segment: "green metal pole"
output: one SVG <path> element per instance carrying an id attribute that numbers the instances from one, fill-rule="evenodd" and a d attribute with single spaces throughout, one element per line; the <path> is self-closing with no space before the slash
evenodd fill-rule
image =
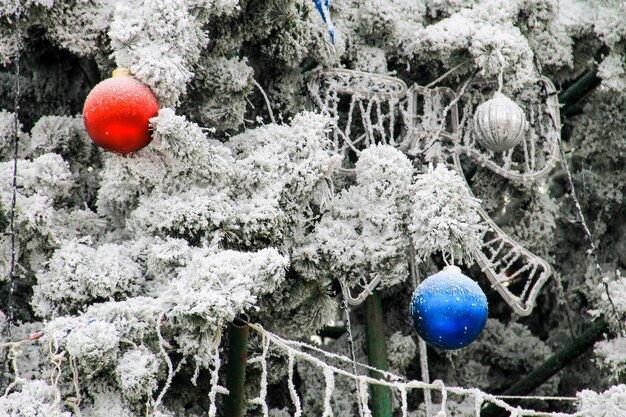
<path id="1" fill-rule="evenodd" d="M 365 307 L 366 333 L 368 349 L 368 357 L 370 366 L 386 371 L 389 369 L 385 340 L 382 305 L 379 291 L 375 291 L 365 299 Z M 370 387 L 370 406 L 373 417 L 392 417 L 391 393 L 389 387 L 371 384 Z M 370 371 L 370 376 L 374 378 L 384 378 L 379 372 L 374 371 Z"/>
<path id="2" fill-rule="evenodd" d="M 596 342 L 602 338 L 605 333 L 609 332 L 609 328 L 606 321 L 599 319 L 588 329 L 568 345 L 556 353 L 500 395 L 515 396 L 522 396 L 530 393 L 541 385 L 551 377 L 564 368 L 582 354 Z M 481 417 L 498 417 L 506 415 L 506 411 L 490 403 L 481 413 Z M 508 400 L 509 404 L 516 406 L 519 401 L 513 400 Z"/>
<path id="3" fill-rule="evenodd" d="M 230 393 L 224 400 L 224 417 L 244 417 L 244 411 L 245 392 L 244 392 L 248 342 L 249 326 L 244 321 L 236 319 L 230 326 L 229 331 L 229 342 L 228 359 L 226 381 L 226 387 Z"/>
<path id="4" fill-rule="evenodd" d="M 600 84 L 601 80 L 597 75 L 597 67 L 594 67 L 581 76 L 577 81 L 566 90 L 559 95 L 559 101 L 562 106 L 562 113 L 567 114 L 570 109 L 586 95 L 594 89 Z"/>

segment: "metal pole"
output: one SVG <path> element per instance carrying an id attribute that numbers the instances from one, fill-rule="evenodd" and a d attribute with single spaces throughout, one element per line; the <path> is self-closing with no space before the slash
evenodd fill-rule
<path id="1" fill-rule="evenodd" d="M 370 366 L 386 371 L 389 369 L 384 332 L 383 314 L 380 295 L 377 290 L 375 291 L 365 299 L 365 309 L 366 331 L 368 350 L 368 357 Z M 370 385 L 370 406 L 373 417 L 392 417 L 391 393 L 389 387 L 376 385 Z M 374 378 L 383 378 L 379 372 L 369 370 L 370 376 Z"/>
<path id="2" fill-rule="evenodd" d="M 600 84 L 601 80 L 597 75 L 597 68 L 595 66 L 585 73 L 572 85 L 566 90 L 559 95 L 559 102 L 563 107 L 561 112 L 566 116 L 572 108 L 585 96 Z"/>
<path id="3" fill-rule="evenodd" d="M 512 386 L 502 393 L 502 395 L 520 396 L 525 395 L 530 393 L 558 372 L 567 366 L 603 337 L 603 335 L 609 331 L 609 326 L 605 320 L 599 319 L 593 323 L 593 325 L 568 345 L 556 353 Z M 490 403 L 481 413 L 481 417 L 497 417 L 506 415 L 506 411 Z M 520 401 L 516 400 L 510 400 L 510 404 L 515 406 Z"/>
<path id="4" fill-rule="evenodd" d="M 230 394 L 224 398 L 224 417 L 244 417 L 245 387 L 245 375 L 247 356 L 249 326 L 247 325 L 248 319 L 246 315 L 245 319 L 236 319 L 230 324 L 229 333 L 229 342 L 228 359 L 226 381 L 226 387 Z"/>

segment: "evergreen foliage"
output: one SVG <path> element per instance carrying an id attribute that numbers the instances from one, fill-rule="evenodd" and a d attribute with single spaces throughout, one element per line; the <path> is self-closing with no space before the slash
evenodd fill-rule
<path id="1" fill-rule="evenodd" d="M 432 274 L 449 262 L 460 262 L 487 292 L 490 286 L 471 256 L 480 247 L 485 229 L 477 210 L 480 206 L 511 236 L 552 263 L 557 278 L 546 285 L 531 317 L 519 318 L 495 294 L 489 294 L 490 319 L 482 336 L 469 347 L 453 354 L 430 349 L 431 377 L 497 394 L 588 327 L 593 317 L 604 316 L 615 332 L 538 390 L 538 394 L 578 396 L 580 415 L 616 417 L 626 414 L 626 339 L 616 322 L 603 280 L 622 319 L 626 314 L 626 188 L 623 169 L 626 164 L 626 7 L 622 1 L 546 0 L 334 0 L 331 9 L 337 42 L 331 46 L 323 21 L 311 0 L 151 0 L 109 1 L 13 0 L 0 3 L 0 343 L 28 338 L 33 332 L 47 329 L 42 338 L 22 347 L 16 362 L 20 377 L 0 399 L 0 415 L 14 417 L 207 416 L 215 348 L 225 357 L 225 328 L 241 313 L 284 337 L 307 340 L 325 327 L 342 321 L 340 284 L 358 288 L 378 275 L 383 301 L 387 350 L 392 371 L 419 380 L 418 340 L 408 317 L 408 299 L 413 290 L 409 264 L 414 261 L 420 278 Z M 515 99 L 535 97 L 540 76 L 550 77 L 562 92 L 588 71 L 596 71 L 601 83 L 564 117 L 563 144 L 605 277 L 600 276 L 588 249 L 561 165 L 537 184 L 514 184 L 479 166 L 464 167 L 473 196 L 459 174 L 443 164 L 430 166 L 383 143 L 339 155 L 331 138 L 333 118 L 311 111 L 305 86 L 310 69 L 320 66 L 370 71 L 425 85 L 456 68 L 441 84 L 456 90 L 475 71 L 486 80 L 504 75 L 503 92 Z M 123 157 L 97 148 L 86 135 L 80 114 L 87 92 L 116 67 L 125 67 L 153 90 L 162 107 L 151 123 L 153 142 L 141 151 Z M 296 364 L 304 416 L 323 415 L 327 376 L 307 363 Z M 270 416 L 294 415 L 287 385 L 280 380 L 289 372 L 284 352 L 269 350 Z M 357 416 L 356 386 L 337 376 L 331 401 L 335 416 Z M 15 244 L 14 293 L 9 297 L 14 139 L 19 138 L 14 220 Z M 366 362 L 363 308 L 352 310 L 352 330 L 357 361 Z M 452 395 L 447 404 L 449 416 L 473 416 L 474 404 Z M 263 370 L 258 363 L 248 364 L 247 399 L 256 397 Z M 321 338 L 324 349 L 351 356 L 346 334 L 336 339 Z M 14 118 L 15 63 L 19 51 L 21 96 L 17 129 Z M 424 416 L 422 397 L 409 398 L 409 416 Z M 0 382 L 1 393 L 16 378 L 8 361 Z M 251 334 L 249 356 L 261 355 L 262 339 Z M 567 403 L 538 404 L 543 409 L 573 411 Z M 262 408 L 248 402 L 246 415 L 263 416 Z M 400 411 L 401 399 L 394 393 L 393 408 Z M 14 323 L 9 324 L 9 299 L 13 305 Z"/>

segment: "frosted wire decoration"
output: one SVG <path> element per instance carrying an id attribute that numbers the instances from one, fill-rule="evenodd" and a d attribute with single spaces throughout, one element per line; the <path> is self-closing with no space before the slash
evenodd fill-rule
<path id="1" fill-rule="evenodd" d="M 346 303 L 353 306 L 357 306 L 364 302 L 367 297 L 372 294 L 375 289 L 380 282 L 382 278 L 380 274 L 376 274 L 374 278 L 370 282 L 366 284 L 361 292 L 355 297 L 352 296 L 350 289 L 344 279 L 340 279 L 340 283 L 342 290 L 342 294 Z"/>
<path id="2" fill-rule="evenodd" d="M 270 345 L 270 340 L 265 333 L 261 333 L 262 339 L 262 352 L 261 356 L 252 359 L 248 361 L 249 365 L 257 362 L 261 364 L 261 378 L 259 395 L 250 401 L 251 404 L 255 404 L 261 406 L 263 417 L 269 417 L 269 408 L 266 402 L 268 380 L 267 382 L 268 375 L 267 356 Z M 251 324 L 248 325 L 252 328 Z"/>
<path id="3" fill-rule="evenodd" d="M 217 413 L 216 398 L 216 394 L 228 395 L 229 391 L 224 387 L 219 384 L 219 374 L 221 363 L 219 351 L 219 347 L 221 343 L 221 326 L 218 326 L 218 331 L 214 342 L 213 351 L 213 369 L 211 372 L 211 389 L 209 393 L 209 399 L 210 403 L 208 417 L 216 417 Z"/>
<path id="4" fill-rule="evenodd" d="M 439 380 L 430 383 L 414 380 L 408 380 L 404 377 L 363 364 L 355 363 L 360 367 L 376 371 L 382 378 L 374 378 L 365 374 L 358 374 L 336 366 L 330 365 L 329 362 L 342 363 L 347 366 L 355 362 L 348 357 L 327 351 L 315 346 L 299 341 L 285 339 L 266 330 L 260 324 L 248 323 L 249 327 L 261 337 L 263 348 L 261 356 L 252 359 L 247 363 L 260 363 L 262 371 L 261 376 L 261 387 L 259 396 L 249 402 L 262 406 L 264 416 L 269 416 L 269 407 L 266 402 L 268 369 L 267 356 L 270 346 L 285 353 L 288 358 L 288 385 L 291 399 L 294 404 L 295 412 L 294 417 L 302 417 L 302 405 L 293 381 L 296 361 L 304 361 L 321 370 L 326 382 L 324 411 L 326 415 L 332 415 L 331 399 L 327 392 L 333 392 L 335 376 L 339 375 L 354 380 L 358 388 L 356 394 L 362 407 L 361 417 L 371 417 L 371 412 L 368 407 L 368 385 L 386 386 L 399 392 L 401 401 L 401 416 L 408 417 L 408 406 L 406 400 L 409 390 L 438 391 L 441 397 L 441 410 L 445 409 L 447 399 L 450 394 L 474 398 L 474 417 L 480 417 L 481 405 L 486 402 L 491 403 L 503 409 L 512 415 L 523 417 L 586 417 L 585 412 L 565 413 L 537 411 L 509 405 L 503 399 L 515 399 L 553 401 L 580 401 L 577 397 L 525 396 L 502 396 L 492 395 L 475 388 L 449 387 Z M 47 342 L 51 362 L 56 370 L 50 374 L 51 386 L 56 387 L 60 376 L 64 352 L 59 352 L 55 337 L 49 336 Z M 23 340 L 0 343 L 0 349 L 10 349 L 19 355 L 19 349 L 26 346 L 48 334 L 53 335 L 47 329 L 32 334 Z M 219 336 L 213 344 L 215 364 L 211 376 L 212 387 L 210 392 L 227 395 L 228 391 L 216 383 L 219 372 Z M 19 371 L 14 356 L 13 364 L 16 380 L 13 386 L 25 381 L 19 377 Z M 214 417 L 215 409 L 214 394 L 211 399 L 209 415 Z M 57 401 L 61 402 L 61 394 L 55 387 Z M 436 416 L 446 416 L 445 412 L 440 411 Z M 8 395 L 8 391 L 3 394 Z"/>
<path id="5" fill-rule="evenodd" d="M 491 403 L 503 409 L 512 415 L 523 417 L 537 416 L 550 417 L 585 417 L 581 412 L 571 413 L 550 412 L 538 411 L 511 406 L 498 396 L 486 393 L 476 388 L 448 387 L 440 379 L 429 383 L 414 380 L 410 380 L 386 371 L 377 371 L 384 376 L 379 379 L 362 374 L 356 374 L 345 369 L 331 365 L 327 362 L 338 361 L 347 364 L 353 362 L 350 358 L 329 352 L 303 342 L 285 339 L 264 329 L 260 324 L 249 323 L 249 327 L 260 335 L 263 341 L 263 354 L 253 361 L 261 363 L 262 370 L 261 383 L 261 392 L 267 388 L 267 350 L 271 346 L 285 353 L 289 357 L 288 382 L 290 394 L 295 410 L 295 417 L 302 416 L 301 401 L 293 385 L 293 375 L 296 360 L 307 362 L 320 370 L 324 376 L 326 385 L 323 408 L 323 417 L 333 416 L 331 397 L 335 384 L 335 376 L 339 375 L 354 380 L 359 388 L 356 393 L 358 397 L 357 401 L 361 402 L 363 411 L 360 415 L 364 417 L 372 416 L 368 406 L 368 385 L 375 385 L 387 386 L 399 393 L 401 401 L 401 416 L 408 417 L 407 393 L 412 390 L 426 390 L 439 391 L 441 398 L 440 409 L 436 416 L 446 416 L 446 403 L 450 394 L 474 398 L 474 417 L 480 417 L 481 405 L 485 403 Z M 567 401 L 579 401 L 574 397 L 565 397 L 533 396 L 532 399 Z M 264 414 L 267 407 L 265 403 L 265 396 L 261 395 L 251 402 L 263 406 Z"/>
<path id="6" fill-rule="evenodd" d="M 443 161 L 455 169 L 464 178 L 461 162 L 462 157 L 470 158 L 483 167 L 511 181 L 529 183 L 545 177 L 558 162 L 558 143 L 561 128 L 558 99 L 554 85 L 546 78 L 541 78 L 541 85 L 536 87 L 538 96 L 545 96 L 545 102 L 521 102 L 529 119 L 527 133 L 520 143 L 503 153 L 486 150 L 476 143 L 472 126 L 474 109 L 495 91 L 493 82 L 472 82 L 458 95 L 448 88 L 438 87 L 428 88 L 417 85 L 407 88 L 404 82 L 396 78 L 370 73 L 340 69 L 314 70 L 307 84 L 312 101 L 323 112 L 331 117 L 334 123 L 333 137 L 337 151 L 345 155 L 349 152 L 359 153 L 361 149 L 373 144 L 385 144 L 397 147 L 405 152 L 422 158 L 427 162 Z M 531 313 L 540 290 L 552 274 L 551 266 L 543 259 L 529 251 L 501 230 L 483 209 L 478 210 L 487 228 L 481 250 L 474 251 L 474 257 L 493 286 L 516 313 L 526 317 Z M 358 297 L 352 297 L 349 291 L 343 291 L 351 305 L 359 304 L 377 285 L 371 280 Z M 521 282 L 521 288 L 509 287 L 516 282 Z"/>
<path id="7" fill-rule="evenodd" d="M 379 143 L 398 146 L 396 140 L 400 132 L 396 130 L 397 119 L 403 116 L 399 108 L 400 103 L 405 100 L 408 89 L 404 82 L 396 78 L 379 75 L 375 75 L 365 72 L 339 69 L 313 71 L 310 75 L 307 84 L 308 91 L 315 105 L 332 118 L 335 126 L 332 134 L 336 150 L 341 153 L 351 150 L 359 154 L 359 147 Z M 348 112 L 339 112 L 340 105 L 348 108 Z"/>
<path id="8" fill-rule="evenodd" d="M 344 293 L 344 302 L 342 303 L 342 307 L 344 312 L 346 331 L 348 336 L 348 340 L 349 344 L 352 362 L 352 369 L 354 374 L 357 374 L 357 366 L 356 355 L 354 345 L 354 340 L 352 330 L 350 315 L 350 311 L 346 297 L 345 292 Z M 357 404 L 359 409 L 359 415 L 363 415 L 363 411 L 361 402 L 357 400 Z M 342 282 L 342 291 L 346 291 L 347 287 Z M 357 392 L 359 387 L 355 381 Z"/>
<path id="9" fill-rule="evenodd" d="M 558 146 L 561 128 L 558 98 L 553 84 L 549 79 L 541 77 L 541 86 L 537 86 L 537 94 L 545 96 L 545 102 L 537 103 L 529 102 L 523 103 L 528 119 L 528 126 L 525 137 L 519 144 L 505 152 L 495 152 L 486 150 L 477 143 L 473 126 L 473 117 L 476 106 L 482 103 L 493 93 L 493 84 L 485 81 L 478 81 L 471 84 L 457 104 L 452 106 L 447 114 L 441 114 L 443 108 L 457 98 L 451 89 L 443 87 L 427 88 L 416 85 L 411 88 L 407 110 L 412 121 L 404 140 L 404 146 L 408 143 L 412 145 L 408 150 L 415 149 L 415 153 L 419 154 L 434 145 L 429 141 L 433 136 L 434 130 L 444 124 L 444 133 L 436 140 L 443 148 L 439 156 L 448 157 L 453 154 L 459 156 L 467 156 L 482 166 L 511 181 L 529 183 L 547 176 L 556 165 L 559 160 Z"/>

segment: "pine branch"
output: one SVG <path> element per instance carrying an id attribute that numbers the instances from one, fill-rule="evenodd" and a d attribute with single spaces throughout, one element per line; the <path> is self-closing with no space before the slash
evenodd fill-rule
<path id="1" fill-rule="evenodd" d="M 609 332 L 609 327 L 607 321 L 600 319 L 594 322 L 591 327 L 574 340 L 567 346 L 556 353 L 532 371 L 525 377 L 502 393 L 502 395 L 513 396 L 520 396 L 529 394 L 558 372 L 566 367 L 603 337 L 605 333 Z M 506 415 L 506 411 L 490 403 L 481 413 L 481 417 L 500 417 Z M 519 400 L 510 400 L 510 404 L 515 405 L 519 403 Z"/>

